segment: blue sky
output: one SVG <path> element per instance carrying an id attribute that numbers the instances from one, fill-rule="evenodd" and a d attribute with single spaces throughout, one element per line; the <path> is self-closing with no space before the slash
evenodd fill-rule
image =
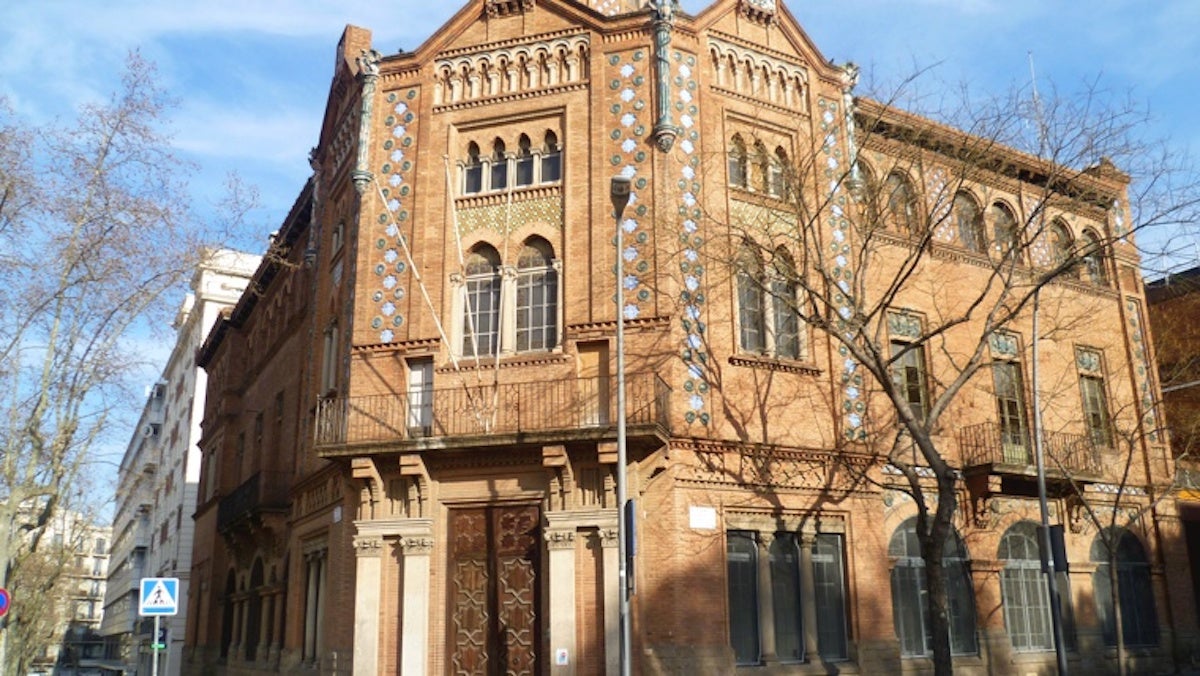
<path id="1" fill-rule="evenodd" d="M 19 113 L 34 120 L 68 116 L 79 103 L 103 97 L 114 88 L 126 52 L 135 48 L 157 63 L 162 84 L 180 100 L 172 116 L 175 144 L 198 169 L 191 183 L 200 207 L 218 201 L 226 176 L 233 171 L 261 190 L 263 209 L 256 217 L 262 229 L 245 245 L 253 246 L 278 225 L 308 174 L 307 152 L 316 142 L 340 32 L 348 22 L 373 30 L 376 47 L 385 53 L 416 47 L 463 5 L 457 0 L 378 0 L 374 2 L 242 0 L 196 2 L 128 0 L 11 0 L 0 4 L 0 92 Z M 1200 100 L 1200 2 L 1192 0 L 1092 0 L 1088 3 L 1035 0 L 795 0 L 785 3 L 827 58 L 855 62 L 875 78 L 892 81 L 923 67 L 936 66 L 923 80 L 923 89 L 969 82 L 976 95 L 1029 83 L 1029 53 L 1033 55 L 1040 84 L 1069 90 L 1097 77 L 1107 89 L 1143 103 L 1155 117 L 1145 134 L 1167 139 L 1179 149 L 1200 151 L 1200 126 L 1191 122 Z M 683 10 L 695 14 L 710 4 L 707 0 L 682 0 Z"/>

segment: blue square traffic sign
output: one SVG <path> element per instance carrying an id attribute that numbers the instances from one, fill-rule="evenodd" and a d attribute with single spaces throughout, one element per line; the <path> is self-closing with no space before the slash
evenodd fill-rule
<path id="1" fill-rule="evenodd" d="M 172 616 L 178 613 L 178 596 L 179 582 L 178 578 L 142 578 L 140 586 L 139 616 Z"/>

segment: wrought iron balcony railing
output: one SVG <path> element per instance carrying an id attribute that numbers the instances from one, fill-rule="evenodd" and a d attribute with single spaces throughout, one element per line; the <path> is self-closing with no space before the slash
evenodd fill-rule
<path id="1" fill-rule="evenodd" d="M 961 428 L 958 436 L 965 469 L 990 466 L 994 469 L 1009 468 L 1016 473 L 1031 473 L 1035 464 L 1034 449 L 1031 437 L 1026 430 L 1009 430 L 994 421 Z M 1090 477 L 1100 474 L 1101 465 L 1097 447 L 1087 435 L 1051 432 L 1044 435 L 1045 465 L 1047 473 L 1059 475 L 1069 474 Z M 1029 468 L 1027 472 L 1021 468 Z"/>
<path id="2" fill-rule="evenodd" d="M 285 511 L 289 508 L 290 475 L 285 472 L 261 471 L 252 476 L 227 495 L 222 497 L 218 506 L 217 525 L 218 532 L 224 532 L 241 519 L 259 516 L 265 512 L 278 512 Z"/>
<path id="3" fill-rule="evenodd" d="M 340 446 L 463 436 L 484 436 L 616 428 L 616 378 L 568 378 L 521 383 L 479 384 L 378 395 L 326 399 L 319 403 L 315 424 L 315 444 L 318 449 Z M 664 430 L 668 428 L 669 386 L 655 374 L 642 373 L 626 376 L 626 420 L 628 426 L 658 426 Z"/>

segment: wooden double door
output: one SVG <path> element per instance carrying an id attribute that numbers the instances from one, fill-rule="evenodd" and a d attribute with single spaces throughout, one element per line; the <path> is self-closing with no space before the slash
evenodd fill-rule
<path id="1" fill-rule="evenodd" d="M 534 676 L 542 672 L 539 657 L 541 641 L 539 572 L 541 532 L 540 508 L 535 505 L 496 505 L 484 507 L 454 509 L 450 511 L 449 628 L 449 665 L 452 676 Z"/>

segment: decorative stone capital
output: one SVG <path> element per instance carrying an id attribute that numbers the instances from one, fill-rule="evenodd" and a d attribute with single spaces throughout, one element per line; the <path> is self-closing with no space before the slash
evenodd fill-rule
<path id="1" fill-rule="evenodd" d="M 372 181 L 374 177 L 372 172 L 365 170 L 356 170 L 352 172 L 352 180 L 356 190 L 360 196 L 364 194 L 367 188 Z"/>
<path id="2" fill-rule="evenodd" d="M 575 530 L 557 529 L 555 530 L 547 530 L 544 534 L 544 538 L 547 544 L 548 550 L 568 550 L 574 548 Z"/>
<path id="3" fill-rule="evenodd" d="M 399 545 L 402 551 L 405 556 L 428 556 L 432 553 L 434 541 L 432 537 L 422 536 L 412 536 L 399 539 Z"/>
<path id="4" fill-rule="evenodd" d="M 619 534 L 617 528 L 601 528 L 599 532 L 602 548 L 616 548 L 619 544 Z"/>
<path id="5" fill-rule="evenodd" d="M 352 539 L 357 557 L 379 557 L 382 553 L 383 542 L 381 537 L 374 536 L 356 536 Z"/>

